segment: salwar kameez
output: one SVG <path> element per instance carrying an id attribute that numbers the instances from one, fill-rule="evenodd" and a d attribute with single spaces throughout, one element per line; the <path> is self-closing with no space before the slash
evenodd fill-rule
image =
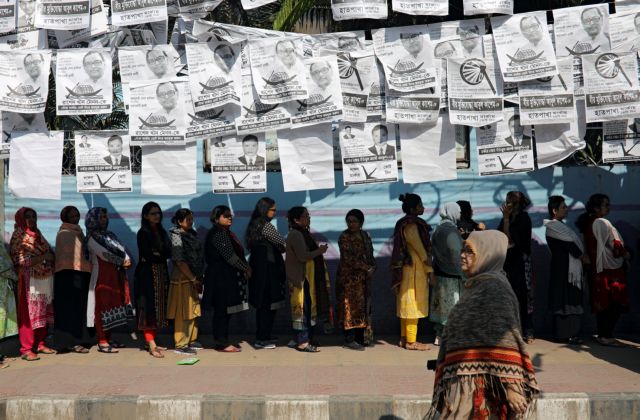
<path id="1" fill-rule="evenodd" d="M 14 270 L 11 260 L 3 245 L 0 251 L 0 339 L 18 334 L 17 311 L 15 292 L 17 286 L 18 278 Z"/>
<path id="2" fill-rule="evenodd" d="M 188 278 L 176 267 L 174 267 L 171 274 L 169 290 L 169 305 L 167 311 L 167 319 L 174 319 L 174 339 L 176 348 L 186 347 L 192 342 L 197 340 L 198 334 L 197 320 L 201 315 L 201 308 L 197 290 L 193 282 Z"/>

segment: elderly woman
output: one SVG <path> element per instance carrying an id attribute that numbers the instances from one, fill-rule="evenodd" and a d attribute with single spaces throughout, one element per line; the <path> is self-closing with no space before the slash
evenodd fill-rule
<path id="1" fill-rule="evenodd" d="M 583 313 L 583 264 L 589 261 L 582 242 L 577 233 L 562 222 L 568 214 L 568 208 L 562 196 L 550 196 L 548 203 L 549 219 L 543 222 L 546 228 L 546 240 L 551 252 L 550 274 L 549 281 L 549 307 L 553 315 L 553 335 L 555 341 L 581 345 L 582 341 L 578 336 L 580 329 L 580 320 Z"/>
<path id="2" fill-rule="evenodd" d="M 137 234 L 137 242 L 139 254 L 139 260 L 135 273 L 135 283 L 136 305 L 138 321 L 138 329 L 143 331 L 145 342 L 150 355 L 157 358 L 165 357 L 161 352 L 167 349 L 156 344 L 157 330 L 167 326 L 166 312 L 169 281 L 168 274 L 167 261 L 171 255 L 171 244 L 167 233 L 162 225 L 163 215 L 161 208 L 156 202 L 150 201 L 143 206 L 141 213 L 141 227 Z"/>
<path id="3" fill-rule="evenodd" d="M 345 218 L 347 226 L 346 230 L 342 232 L 339 238 L 340 260 L 338 265 L 336 281 L 336 295 L 338 310 L 338 317 L 343 326 L 345 338 L 344 347 L 354 350 L 364 350 L 366 345 L 370 344 L 372 339 L 371 316 L 371 281 L 376 268 L 371 238 L 367 232 L 362 229 L 364 222 L 364 214 L 359 209 L 352 209 L 347 214 Z"/>
<path id="4" fill-rule="evenodd" d="M 10 243 L 10 253 L 15 269 L 18 274 L 18 321 L 22 360 L 33 361 L 40 359 L 36 353 L 52 354 L 56 352 L 47 347 L 44 342 L 47 332 L 47 325 L 53 324 L 53 286 L 54 278 L 53 273 L 55 257 L 48 243 L 41 233 L 37 226 L 37 215 L 34 209 L 21 207 L 15 215 L 15 228 Z"/>
<path id="5" fill-rule="evenodd" d="M 519 302 L 521 327 L 526 342 L 530 343 L 534 340 L 532 319 L 534 300 L 534 289 L 531 259 L 532 225 L 530 217 L 525 210 L 532 203 L 521 191 L 511 191 L 507 194 L 505 203 L 501 206 L 503 216 L 498 227 L 510 240 L 504 267 L 506 274 Z"/>
<path id="6" fill-rule="evenodd" d="M 62 209 L 60 216 L 62 223 L 56 237 L 55 257 L 54 308 L 55 319 L 54 324 L 55 329 L 54 340 L 56 347 L 70 350 L 76 353 L 88 353 L 92 343 L 94 334 L 87 326 L 87 306 L 92 267 L 87 257 L 83 251 L 83 245 L 86 239 L 81 227 L 79 226 L 80 216 L 79 210 L 73 206 L 67 206 Z"/>
<path id="7" fill-rule="evenodd" d="M 585 207 L 587 212 L 580 216 L 576 224 L 584 235 L 587 251 L 591 264 L 590 276 L 591 280 L 591 298 L 592 310 L 596 313 L 597 335 L 596 339 L 600 344 L 608 346 L 619 346 L 624 345 L 613 337 L 615 326 L 621 315 L 629 310 L 629 301 L 625 262 L 630 256 L 618 231 L 605 217 L 609 214 L 610 206 L 609 197 L 603 194 L 594 194 L 589 199 Z"/>
<path id="8" fill-rule="evenodd" d="M 460 257 L 463 241 L 457 226 L 460 216 L 460 206 L 455 203 L 446 203 L 440 211 L 441 222 L 436 228 L 431 239 L 435 280 L 431 290 L 430 317 L 431 322 L 435 324 L 436 338 L 434 344 L 439 345 L 443 328 L 446 324 L 448 315 L 452 308 L 458 301 L 463 290 L 464 278 L 461 268 Z"/>
<path id="9" fill-rule="evenodd" d="M 286 274 L 289 283 L 293 328 L 296 332 L 294 347 L 299 351 L 315 353 L 319 351 L 312 342 L 316 323 L 329 319 L 329 309 L 330 305 L 329 296 L 330 284 L 323 256 L 329 247 L 325 244 L 318 245 L 309 232 L 310 224 L 310 216 L 308 210 L 301 206 L 291 207 L 288 213 L 289 227 L 289 234 L 286 240 Z"/>
<path id="10" fill-rule="evenodd" d="M 196 355 L 198 349 L 202 349 L 202 345 L 197 340 L 198 335 L 197 320 L 201 315 L 201 309 L 200 300 L 198 295 L 202 288 L 202 283 L 204 272 L 204 255 L 202 246 L 193 227 L 193 212 L 185 207 L 177 211 L 172 219 L 173 226 L 169 231 L 172 248 L 171 255 L 173 266 L 170 278 L 167 318 L 174 319 L 174 328 L 175 354 Z"/>
<path id="11" fill-rule="evenodd" d="M 249 310 L 247 282 L 251 275 L 251 269 L 245 258 L 243 246 L 237 237 L 230 229 L 233 222 L 233 218 L 230 208 L 224 205 L 220 205 L 213 208 L 210 218 L 212 227 L 207 234 L 205 241 L 205 259 L 207 266 L 204 279 L 205 283 L 203 301 L 207 307 L 213 307 L 214 311 L 213 324 L 215 344 L 215 349 L 222 352 L 233 353 L 240 352 L 241 348 L 230 343 L 228 331 L 231 315 Z"/>
<path id="12" fill-rule="evenodd" d="M 254 345 L 256 349 L 272 349 L 276 347 L 272 339 L 272 329 L 276 310 L 285 306 L 286 290 L 286 279 L 285 264 L 282 255 L 285 250 L 286 244 L 285 240 L 271 222 L 274 218 L 276 213 L 276 202 L 268 197 L 263 197 L 257 202 L 246 230 L 245 239 L 250 252 L 249 261 L 252 275 L 249 281 L 249 302 L 256 310 L 256 341 Z"/>
<path id="13" fill-rule="evenodd" d="M 502 270 L 508 246 L 509 240 L 502 232 L 491 230 L 480 232 L 472 232 L 465 243 L 461 256 L 461 268 L 468 279 L 465 285 L 466 290 L 449 314 L 448 322 L 444 330 L 436 370 L 432 407 L 426 419 L 471 419 L 512 418 L 524 413 L 531 407 L 534 396 L 539 392 L 532 363 L 526 351 L 526 344 L 521 337 L 518 302 Z"/>
<path id="14" fill-rule="evenodd" d="M 91 258 L 92 268 L 87 309 L 87 325 L 95 328 L 98 341 L 98 351 L 102 353 L 118 353 L 117 348 L 122 346 L 111 340 L 111 330 L 119 326 L 126 325 L 133 320 L 134 314 L 126 271 L 131 265 L 131 260 L 124 247 L 115 234 L 108 230 L 109 220 L 106 208 L 94 207 L 87 212 L 85 219 L 85 225 L 87 234 L 86 249 Z"/>
<path id="15" fill-rule="evenodd" d="M 15 296 L 15 291 L 17 287 L 18 277 L 14 269 L 11 259 L 7 253 L 5 245 L 0 246 L 0 341 L 6 337 L 17 335 L 18 331 L 17 314 Z M 8 364 L 3 361 L 4 356 L 0 354 L 0 368 L 8 367 Z"/>
<path id="16" fill-rule="evenodd" d="M 393 248 L 391 260 L 392 278 L 392 288 L 396 295 L 396 314 L 401 320 L 401 337 L 399 345 L 408 350 L 416 350 L 423 351 L 429 349 L 428 345 L 417 342 L 418 319 L 428 316 L 429 291 L 427 286 L 433 271 L 431 263 L 431 245 L 429 235 L 430 226 L 420 217 L 424 212 L 424 207 L 419 195 L 408 193 L 400 195 L 399 199 L 402 203 L 402 209 L 405 214 L 395 225 L 393 237 Z"/>

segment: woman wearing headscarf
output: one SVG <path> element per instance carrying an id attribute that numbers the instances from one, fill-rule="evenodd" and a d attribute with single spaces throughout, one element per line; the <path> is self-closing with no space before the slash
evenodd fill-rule
<path id="1" fill-rule="evenodd" d="M 37 213 L 31 208 L 22 207 L 15 213 L 15 228 L 10 241 L 10 254 L 16 271 L 18 275 L 18 294 L 17 298 L 19 337 L 21 345 L 22 360 L 32 361 L 40 359 L 36 353 L 51 354 L 56 352 L 47 347 L 44 342 L 47 332 L 47 325 L 53 324 L 53 273 L 55 258 L 50 246 L 37 227 Z"/>
<path id="2" fill-rule="evenodd" d="M 295 348 L 300 351 L 313 353 L 319 351 L 317 347 L 313 342 L 315 325 L 330 319 L 330 302 L 329 297 L 330 283 L 323 256 L 329 247 L 325 244 L 318 245 L 310 233 L 310 216 L 308 210 L 301 206 L 295 206 L 288 211 L 289 231 L 286 241 L 286 258 L 285 262 L 287 279 L 289 283 L 293 328 L 296 333 L 295 340 Z"/>
<path id="3" fill-rule="evenodd" d="M 546 229 L 546 240 L 551 252 L 549 291 L 549 307 L 553 315 L 553 332 L 554 340 L 574 344 L 581 344 L 582 340 L 578 336 L 580 329 L 580 320 L 583 313 L 583 263 L 589 262 L 582 241 L 578 235 L 563 222 L 569 212 L 563 196 L 550 196 L 548 204 L 549 218 L 543 222 Z"/>
<path id="4" fill-rule="evenodd" d="M 8 254 L 3 243 L 0 247 L 0 340 L 6 337 L 14 336 L 18 334 L 18 323 L 17 310 L 15 296 L 15 292 L 17 288 L 18 278 L 14 269 L 12 260 Z M 9 366 L 4 361 L 4 356 L 0 354 L 0 369 Z"/>
<path id="5" fill-rule="evenodd" d="M 502 270 L 509 241 L 503 233 L 495 230 L 472 232 L 464 245 L 461 257 L 461 268 L 468 279 L 465 285 L 465 291 L 450 313 L 444 330 L 436 367 L 433 402 L 426 419 L 511 419 L 527 413 L 535 396 L 539 391 L 533 367 L 520 332 L 519 307 L 518 301 Z"/>
<path id="6" fill-rule="evenodd" d="M 252 275 L 249 281 L 249 302 L 256 310 L 256 341 L 254 346 L 259 349 L 275 349 L 275 344 L 272 340 L 272 328 L 275 317 L 276 310 L 285 306 L 286 292 L 286 279 L 285 264 L 282 255 L 285 250 L 286 242 L 271 222 L 274 218 L 276 213 L 276 204 L 274 200 L 268 197 L 263 197 L 257 202 L 246 230 L 245 239 L 250 252 L 249 261 Z"/>
<path id="7" fill-rule="evenodd" d="M 230 208 L 222 204 L 213 208 L 210 218 L 212 227 L 207 234 L 205 241 L 205 260 L 207 265 L 204 280 L 205 284 L 203 300 L 207 307 L 214 307 L 213 327 L 216 351 L 231 353 L 241 352 L 241 348 L 230 343 L 228 331 L 231 315 L 249 310 L 247 282 L 251 275 L 251 269 L 245 258 L 243 246 L 237 237 L 230 229 L 233 221 L 233 217 Z"/>
<path id="8" fill-rule="evenodd" d="M 594 194 L 589 199 L 585 207 L 587 212 L 580 216 L 576 224 L 584 235 L 586 248 L 591 264 L 590 278 L 591 282 L 591 300 L 592 310 L 596 313 L 597 335 L 596 340 L 602 345 L 615 346 L 622 346 L 620 342 L 613 337 L 615 326 L 621 315 L 629 310 L 629 301 L 625 268 L 625 262 L 630 256 L 618 231 L 605 217 L 610 213 L 610 202 L 609 197 L 603 194 Z"/>
<path id="9" fill-rule="evenodd" d="M 365 220 L 364 215 L 359 209 L 352 209 L 347 213 L 345 219 L 348 228 L 342 232 L 339 238 L 340 260 L 338 266 L 336 280 L 336 297 L 338 309 L 338 318 L 343 327 L 345 339 L 344 347 L 355 350 L 364 350 L 366 346 L 372 343 L 371 307 L 371 283 L 376 267 L 371 239 L 368 233 L 362 229 Z"/>
<path id="10" fill-rule="evenodd" d="M 167 318 L 174 319 L 174 330 L 175 352 L 179 354 L 192 355 L 196 354 L 198 349 L 204 348 L 197 340 L 198 335 L 197 320 L 201 315 L 201 309 L 199 293 L 202 289 L 202 283 L 204 272 L 204 255 L 202 246 L 193 227 L 193 213 L 187 207 L 177 210 L 172 220 L 173 226 L 169 232 L 171 244 L 171 258 L 173 262 L 173 267 L 170 278 Z"/>
<path id="11" fill-rule="evenodd" d="M 111 330 L 119 326 L 126 325 L 133 320 L 133 311 L 126 271 L 131 265 L 131 260 L 124 247 L 115 234 L 108 230 L 109 221 L 107 209 L 102 207 L 94 207 L 88 211 L 85 217 L 86 237 L 86 249 L 91 258 L 92 268 L 87 313 L 87 325 L 95 328 L 98 341 L 98 351 L 102 353 L 118 353 L 117 347 L 122 347 L 111 340 Z"/>
<path id="12" fill-rule="evenodd" d="M 68 349 L 76 353 L 88 353 L 93 341 L 94 334 L 87 326 L 87 306 L 92 266 L 82 249 L 86 238 L 80 226 L 80 211 L 75 206 L 66 206 L 61 210 L 60 217 L 62 222 L 56 237 L 55 257 L 54 310 L 55 317 L 54 325 L 55 329 L 54 338 L 55 345 L 60 349 Z"/>
<path id="13" fill-rule="evenodd" d="M 509 239 L 509 245 L 505 262 L 504 269 L 520 305 L 520 318 L 522 326 L 522 333 L 528 344 L 534 341 L 532 316 L 534 301 L 534 289 L 531 258 L 532 226 L 531 220 L 525 209 L 529 207 L 531 202 L 521 191 L 511 191 L 507 194 L 505 203 L 501 207 L 503 216 L 498 227 Z"/>
<path id="14" fill-rule="evenodd" d="M 434 344 L 439 345 L 443 328 L 446 324 L 448 315 L 452 308 L 458 301 L 463 290 L 464 278 L 461 268 L 460 257 L 463 241 L 457 226 L 460 216 L 460 206 L 455 203 L 446 203 L 440 211 L 441 222 L 436 228 L 431 238 L 433 265 L 435 280 L 431 290 L 430 315 L 431 322 L 435 324 L 436 338 Z"/>
<path id="15" fill-rule="evenodd" d="M 460 218 L 457 223 L 457 225 L 461 233 L 463 239 L 467 238 L 471 232 L 476 231 L 481 231 L 487 229 L 484 223 L 479 223 L 473 220 L 473 210 L 469 201 L 460 200 L 456 202 L 460 208 Z"/>
<path id="16" fill-rule="evenodd" d="M 144 205 L 141 212 L 141 227 L 137 234 L 137 240 L 139 259 L 135 273 L 135 282 L 136 308 L 138 320 L 138 329 L 143 331 L 146 346 L 151 356 L 158 358 L 165 357 L 161 352 L 167 349 L 156 345 L 157 330 L 167 326 L 167 319 L 166 315 L 169 280 L 167 262 L 171 255 L 171 245 L 168 234 L 162 225 L 163 214 L 159 204 L 151 201 Z"/>
<path id="17" fill-rule="evenodd" d="M 395 225 L 393 237 L 393 248 L 391 261 L 392 277 L 392 288 L 396 295 L 396 313 L 401 321 L 401 333 L 400 346 L 408 350 L 416 350 L 423 351 L 429 349 L 429 345 L 417 342 L 418 319 L 429 316 L 429 295 L 428 284 L 433 271 L 431 260 L 431 244 L 429 236 L 430 227 L 420 216 L 425 212 L 421 197 L 415 194 L 408 193 L 400 195 L 399 199 L 402 203 L 402 209 L 405 214 Z"/>

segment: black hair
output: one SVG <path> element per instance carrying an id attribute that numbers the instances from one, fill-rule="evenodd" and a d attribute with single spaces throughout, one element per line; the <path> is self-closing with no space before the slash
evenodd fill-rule
<path id="1" fill-rule="evenodd" d="M 306 207 L 302 206 L 294 206 L 288 211 L 287 216 L 290 225 L 295 225 L 295 220 L 299 219 L 304 213 L 307 209 Z"/>
<path id="2" fill-rule="evenodd" d="M 168 58 L 168 56 L 166 52 L 164 50 L 160 49 L 152 49 L 154 48 L 147 50 L 145 57 L 147 64 L 149 61 L 149 54 L 154 51 L 161 51 L 164 56 L 164 57 Z"/>
<path id="3" fill-rule="evenodd" d="M 242 139 L 242 142 L 243 144 L 248 141 L 253 141 L 258 143 L 259 141 L 257 136 L 252 134 L 250 134 L 246 136 Z"/>
<path id="4" fill-rule="evenodd" d="M 519 211 L 523 211 L 531 205 L 531 202 L 529 198 L 523 193 L 519 191 L 509 191 L 506 196 L 514 196 L 517 198 L 518 206 Z"/>
<path id="5" fill-rule="evenodd" d="M 248 247 L 262 239 L 262 230 L 265 224 L 269 222 L 270 220 L 267 215 L 269 209 L 275 205 L 276 201 L 269 197 L 262 197 L 257 202 L 251 215 L 250 220 L 247 226 L 245 234 L 245 240 Z"/>
<path id="6" fill-rule="evenodd" d="M 121 136 L 119 135 L 112 135 L 107 141 L 107 145 L 111 142 L 117 140 L 119 140 L 123 145 L 123 140 Z"/>
<path id="7" fill-rule="evenodd" d="M 218 219 L 222 216 L 226 214 L 231 214 L 231 210 L 228 206 L 224 205 L 216 205 L 212 210 L 209 218 L 212 224 L 215 224 Z"/>
<path id="8" fill-rule="evenodd" d="M 364 221 L 365 219 L 364 214 L 361 210 L 357 209 L 352 209 L 346 214 L 345 219 L 346 222 L 350 216 L 356 217 L 362 226 L 363 223 L 364 225 Z"/>
<path id="9" fill-rule="evenodd" d="M 456 202 L 459 205 L 461 213 L 461 220 L 470 221 L 471 221 L 472 217 L 472 208 L 470 202 L 465 200 L 460 200 Z"/>
<path id="10" fill-rule="evenodd" d="M 565 198 L 562 196 L 557 195 L 549 196 L 548 207 L 549 216 L 552 220 L 554 216 L 554 215 L 553 211 L 559 209 L 561 205 L 561 204 L 565 202 Z"/>
<path id="11" fill-rule="evenodd" d="M 172 217 L 171 222 L 175 225 L 177 225 L 188 217 L 188 216 L 193 214 L 193 213 L 190 209 L 186 208 L 182 208 L 178 210 L 177 210 L 174 216 Z"/>
<path id="12" fill-rule="evenodd" d="M 423 202 L 419 195 L 411 193 L 400 194 L 399 199 L 402 203 L 402 209 L 405 214 L 410 214 L 412 209 L 416 209 L 419 204 Z"/>
<path id="13" fill-rule="evenodd" d="M 585 212 L 580 215 L 576 221 L 575 225 L 581 233 L 584 233 L 588 227 L 589 218 L 595 214 L 597 208 L 600 208 L 605 201 L 610 201 L 609 197 L 605 194 L 597 193 L 590 196 L 590 197 L 585 205 Z"/>
<path id="14" fill-rule="evenodd" d="M 176 92 L 177 93 L 179 94 L 179 91 L 175 82 L 171 81 L 166 81 L 158 84 L 155 91 L 157 97 L 159 90 L 159 88 L 164 85 L 171 85 Z"/>
<path id="15" fill-rule="evenodd" d="M 150 212 L 153 208 L 157 208 L 160 212 L 160 219 L 159 223 L 160 227 L 163 219 L 163 214 L 161 208 L 158 203 L 157 203 L 153 201 L 149 201 L 142 207 L 141 214 L 141 226 L 146 228 L 150 227 L 149 221 L 145 218 Z"/>

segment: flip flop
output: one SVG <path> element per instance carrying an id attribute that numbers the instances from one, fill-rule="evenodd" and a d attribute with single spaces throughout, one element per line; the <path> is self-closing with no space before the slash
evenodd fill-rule
<path id="1" fill-rule="evenodd" d="M 28 353 L 24 353 L 21 357 L 22 360 L 29 361 L 35 361 L 40 360 L 40 357 L 36 354 L 32 352 L 26 352 Z"/>
<path id="2" fill-rule="evenodd" d="M 37 352 L 39 353 L 46 354 L 54 354 L 58 353 L 54 350 L 45 346 L 38 348 Z"/>
<path id="3" fill-rule="evenodd" d="M 89 349 L 85 347 L 80 345 L 77 345 L 73 347 L 71 351 L 74 353 L 83 354 L 87 354 L 91 351 Z"/>
<path id="4" fill-rule="evenodd" d="M 315 353 L 320 351 L 317 347 L 309 343 L 308 345 L 302 348 L 297 346 L 294 348 L 298 351 L 303 352 Z"/>
<path id="5" fill-rule="evenodd" d="M 119 353 L 119 351 L 115 350 L 114 349 L 112 345 L 111 344 L 107 346 L 104 346 L 98 345 L 98 352 L 105 353 Z"/>
<path id="6" fill-rule="evenodd" d="M 157 347 L 152 350 L 149 351 L 149 354 L 155 358 L 164 358 L 164 356 L 159 349 L 159 347 Z"/>

